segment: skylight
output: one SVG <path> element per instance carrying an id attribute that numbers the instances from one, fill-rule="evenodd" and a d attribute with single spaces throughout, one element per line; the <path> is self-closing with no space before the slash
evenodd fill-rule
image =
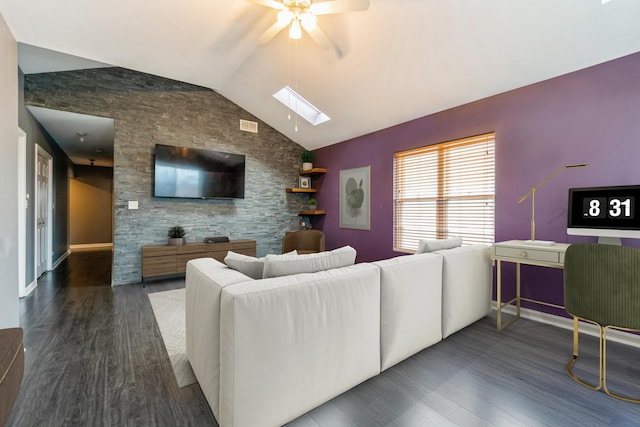
<path id="1" fill-rule="evenodd" d="M 286 86 L 273 95 L 273 96 L 294 112 L 315 126 L 330 120 L 330 118 L 316 107 L 288 86 Z"/>

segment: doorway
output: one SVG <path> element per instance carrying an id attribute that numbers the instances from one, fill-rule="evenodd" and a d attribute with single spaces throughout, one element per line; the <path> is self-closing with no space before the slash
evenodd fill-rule
<path id="1" fill-rule="evenodd" d="M 26 108 L 49 135 L 64 154 L 54 151 L 57 160 L 59 155 L 62 163 L 67 159 L 67 176 L 63 177 L 61 171 L 55 173 L 56 178 L 67 180 L 67 204 L 54 207 L 48 211 L 52 218 L 55 211 L 55 223 L 60 224 L 62 217 L 66 215 L 67 253 L 88 250 L 113 250 L 113 164 L 115 124 L 113 119 L 27 105 Z M 42 232 L 41 227 L 45 225 L 39 209 L 35 221 L 38 225 L 36 233 L 38 241 L 42 247 L 46 247 L 45 235 L 52 235 L 53 218 L 49 219 L 50 229 L 46 232 Z M 53 183 L 49 179 L 49 187 L 62 191 L 62 181 Z M 44 272 L 42 259 L 37 259 L 35 264 L 39 266 L 37 277 Z M 54 261 L 52 253 L 54 243 L 49 241 L 49 265 Z M 56 252 L 63 246 L 56 240 L 55 244 Z M 47 193 L 50 198 L 53 193 L 50 189 L 48 193 L 40 191 L 44 198 Z M 36 178 L 36 187 L 40 189 L 43 184 Z M 45 165 L 38 165 L 38 171 L 46 170 Z M 61 197 L 56 203 L 63 203 L 65 198 Z M 55 235 L 60 236 L 62 230 L 56 230 Z M 34 195 L 39 201 L 42 197 Z"/>

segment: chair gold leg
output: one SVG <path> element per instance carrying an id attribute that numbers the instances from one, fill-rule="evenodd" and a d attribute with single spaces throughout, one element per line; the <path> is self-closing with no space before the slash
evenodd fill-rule
<path id="1" fill-rule="evenodd" d="M 607 326 L 604 328 L 603 339 L 603 384 L 605 393 L 612 397 L 625 401 L 633 403 L 640 403 L 640 398 L 634 398 L 622 395 L 617 394 L 610 391 L 607 386 L 607 379 L 606 375 L 607 369 L 607 361 L 606 342 L 607 344 L 606 335 L 607 329 L 616 329 L 630 332 L 633 331 L 638 332 L 633 329 L 622 328 L 611 326 Z"/>
<path id="2" fill-rule="evenodd" d="M 573 380 L 586 387 L 593 390 L 600 390 L 603 385 L 603 362 L 602 364 L 603 356 L 603 332 L 602 327 L 597 323 L 584 319 L 580 319 L 574 315 L 573 319 L 574 323 L 573 334 L 573 354 L 566 366 L 566 370 L 568 374 Z M 599 381 L 597 385 L 591 384 L 583 380 L 573 373 L 573 367 L 578 358 L 579 348 L 579 319 L 597 325 L 599 332 L 599 353 L 598 362 L 599 368 L 598 375 Z"/>

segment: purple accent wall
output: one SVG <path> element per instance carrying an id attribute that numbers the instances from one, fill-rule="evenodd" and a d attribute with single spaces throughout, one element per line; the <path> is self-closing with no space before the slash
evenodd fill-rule
<path id="1" fill-rule="evenodd" d="M 519 197 L 559 167 L 566 164 L 589 163 L 590 167 L 564 170 L 536 193 L 536 238 L 573 243 L 596 239 L 566 235 L 567 189 L 573 187 L 640 184 L 640 52 L 619 59 L 424 117 L 315 151 L 315 165 L 328 168 L 327 175 L 313 182 L 318 189 L 317 199 L 328 214 L 313 225 L 325 231 L 327 250 L 348 244 L 358 250 L 358 261 L 370 261 L 400 255 L 392 250 L 393 203 L 392 196 L 393 152 L 490 132 L 496 132 L 496 195 L 495 240 L 499 241 L 530 238 L 530 200 L 517 204 Z M 339 170 L 371 165 L 371 231 L 339 229 Z M 560 270 L 522 266 L 522 296 L 558 304 L 563 303 L 562 274 Z M 514 268 L 503 267 L 503 281 L 515 276 Z M 623 244 L 640 247 L 639 240 L 623 239 Z M 563 313 L 539 306 L 533 308 L 559 314 Z M 513 294 L 503 289 L 506 299 Z"/>

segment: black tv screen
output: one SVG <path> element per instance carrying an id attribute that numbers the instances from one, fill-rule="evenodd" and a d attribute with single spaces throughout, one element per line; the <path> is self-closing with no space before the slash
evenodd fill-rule
<path id="1" fill-rule="evenodd" d="M 189 198 L 244 198 L 245 166 L 245 156 L 241 155 L 210 150 L 156 144 L 155 152 L 154 197 Z"/>

